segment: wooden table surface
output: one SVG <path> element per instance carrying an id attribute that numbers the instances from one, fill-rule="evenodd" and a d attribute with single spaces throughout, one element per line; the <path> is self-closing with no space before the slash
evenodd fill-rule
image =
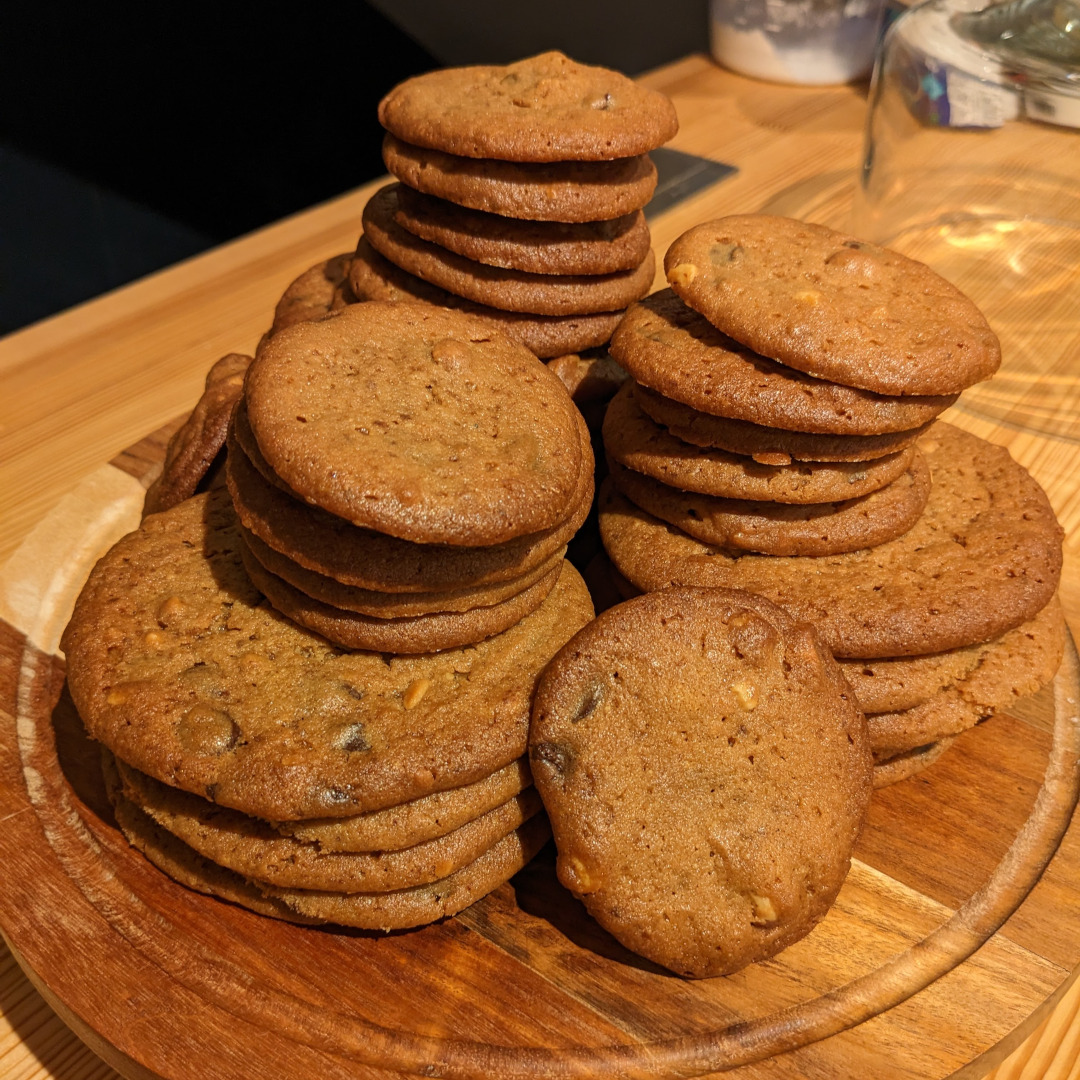
<path id="1" fill-rule="evenodd" d="M 0 340 L 0 490 L 4 495 L 0 532 L 0 565 L 14 553 L 32 526 L 99 465 L 194 405 L 210 363 L 229 351 L 252 352 L 284 287 L 304 268 L 355 245 L 363 204 L 377 184 L 372 184 Z M 799 206 L 804 192 L 832 187 L 827 212 L 811 209 L 805 216 L 822 220 L 844 210 L 859 163 L 866 106 L 864 87 L 794 88 L 755 82 L 723 71 L 703 57 L 691 57 L 650 74 L 643 80 L 673 97 L 682 125 L 672 147 L 737 166 L 738 172 L 652 220 L 654 248 L 660 257 L 675 237 L 694 224 L 727 213 Z M 117 1076 L 61 1023 L 0 942 L 0 1075 L 7 1080 L 93 1080 Z M 1066 531 L 1062 600 L 1075 635 L 1080 628 L 1080 441 L 1045 436 L 1018 426 L 1023 410 L 996 422 L 963 410 L 962 403 L 947 418 L 1006 447 L 1044 486 Z M 991 1076 L 1076 1080 L 1080 1075 L 1080 983 L 1078 979 L 1050 1016 Z M 1064 417 L 1080 417 L 1080 385 L 1064 370 L 1056 381 L 1056 407 Z"/>

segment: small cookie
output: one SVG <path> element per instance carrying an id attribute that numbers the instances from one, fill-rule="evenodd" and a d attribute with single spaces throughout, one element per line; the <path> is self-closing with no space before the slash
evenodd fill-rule
<path id="1" fill-rule="evenodd" d="M 692 977 L 720 976 L 767 957 L 805 935 L 825 915 L 844 879 L 871 792 L 871 761 L 864 720 L 830 655 L 818 645 L 814 631 L 763 599 L 737 590 L 679 588 L 648 594 L 605 611 L 557 653 L 538 685 L 530 730 L 530 762 L 556 838 L 558 878 L 624 946 L 674 971 Z"/>
<path id="2" fill-rule="evenodd" d="M 227 354 L 214 364 L 207 375 L 203 394 L 189 417 L 169 440 L 161 473 L 149 487 L 144 501 L 143 516 L 165 510 L 194 495 L 200 483 L 209 472 L 225 443 L 230 416 L 242 393 L 244 375 L 253 358 L 242 354 Z"/>
<path id="3" fill-rule="evenodd" d="M 541 274 L 605 274 L 637 268 L 645 259 L 651 247 L 650 231 L 640 210 L 608 221 L 572 223 L 522 221 L 466 208 L 418 192 L 404 184 L 394 185 L 394 221 L 411 234 L 468 259 L 493 266 Z"/>
<path id="4" fill-rule="evenodd" d="M 578 489 L 569 501 L 570 517 L 556 527 L 498 545 L 467 547 L 417 544 L 356 527 L 323 510 L 303 504 L 272 483 L 251 462 L 234 437 L 230 436 L 225 478 L 241 524 L 269 546 L 306 569 L 359 588 L 390 593 L 421 593 L 468 588 L 508 581 L 536 569 L 567 544 L 585 521 L 592 501 L 592 469 L 583 470 Z M 592 463 L 587 430 L 582 420 L 579 437 L 586 462 Z"/>
<path id="5" fill-rule="evenodd" d="M 379 122 L 402 141 L 462 156 L 526 162 L 597 161 L 643 154 L 671 139 L 679 127 L 671 99 L 609 69 L 575 63 L 559 51 L 551 51 L 507 65 L 445 68 L 406 80 L 388 93 L 378 106 Z"/>
<path id="6" fill-rule="evenodd" d="M 281 835 L 269 824 L 166 785 L 117 760 L 124 795 L 159 825 L 205 857 L 254 881 L 289 888 L 314 889 L 345 893 L 384 892 L 428 884 L 466 866 L 542 809 L 539 797 L 533 787 L 446 835 L 392 852 L 323 852 L 318 846 Z"/>
<path id="7" fill-rule="evenodd" d="M 484 778 L 464 787 L 441 792 L 384 809 L 339 819 L 326 818 L 304 821 L 275 823 L 278 832 L 304 843 L 315 844 L 323 852 L 378 851 L 399 850 L 446 834 L 513 798 L 532 784 L 531 772 L 524 756 Z"/>
<path id="8" fill-rule="evenodd" d="M 778 556 L 826 556 L 876 547 L 906 533 L 917 521 L 927 502 L 931 484 L 930 473 L 921 455 L 916 455 L 907 471 L 882 489 L 861 497 L 838 502 L 801 505 L 719 498 L 675 489 L 644 475 L 630 470 L 609 459 L 611 479 L 622 494 L 654 516 L 675 525 L 691 537 L 725 550 L 754 552 Z"/>
<path id="9" fill-rule="evenodd" d="M 820 225 L 764 215 L 737 215 L 702 224 L 681 235 L 668 249 L 664 267 L 671 287 L 686 303 L 735 340 L 772 359 L 818 378 L 887 395 L 949 395 L 991 376 L 1001 363 L 998 339 L 972 301 L 926 265 Z"/>
<path id="10" fill-rule="evenodd" d="M 331 607 L 383 619 L 395 619 L 444 612 L 465 612 L 475 608 L 492 606 L 516 596 L 558 567 L 565 553 L 565 547 L 538 566 L 508 581 L 456 590 L 422 593 L 390 593 L 356 588 L 309 570 L 282 555 L 240 525 L 239 529 L 244 548 L 271 574 L 287 582 L 302 593 Z"/>
<path id="11" fill-rule="evenodd" d="M 561 564 L 519 593 L 497 604 L 472 608 L 463 612 L 440 612 L 392 618 L 373 617 L 336 608 L 311 598 L 265 569 L 241 542 L 240 548 L 245 567 L 251 580 L 277 610 L 295 622 L 345 649 L 359 649 L 403 655 L 432 653 L 477 643 L 514 625 L 540 605 L 554 587 L 561 571 Z"/>
<path id="12" fill-rule="evenodd" d="M 554 316 L 606 312 L 623 309 L 648 293 L 655 275 L 655 261 L 650 247 L 643 261 L 632 269 L 603 275 L 537 274 L 491 266 L 468 259 L 419 238 L 400 226 L 394 218 L 397 205 L 394 185 L 389 185 L 372 196 L 363 212 L 364 235 L 375 250 L 403 270 L 467 300 L 502 310 Z"/>
<path id="13" fill-rule="evenodd" d="M 383 159 L 388 171 L 411 188 L 458 205 L 519 220 L 573 223 L 611 220 L 639 210 L 650 201 L 658 181 L 656 166 L 647 154 L 598 162 L 562 161 L 547 163 L 523 163 L 456 156 L 402 142 L 387 132 L 382 147 Z"/>
<path id="14" fill-rule="evenodd" d="M 350 270 L 350 286 L 360 301 L 415 301 L 461 310 L 485 320 L 508 336 L 518 341 L 541 359 L 559 356 L 601 346 L 607 342 L 622 316 L 622 311 L 555 316 L 505 311 L 465 300 L 400 269 L 373 249 L 367 239 L 361 236 Z"/>
<path id="15" fill-rule="evenodd" d="M 684 442 L 653 421 L 637 404 L 634 384 L 626 383 L 610 403 L 604 419 L 603 438 L 608 455 L 619 464 L 676 489 L 718 497 L 797 504 L 824 503 L 856 498 L 881 489 L 907 472 L 917 451 L 913 448 L 868 462 L 796 464 L 773 466 L 759 464 L 749 457 L 711 448 L 703 449 Z"/>
<path id="16" fill-rule="evenodd" d="M 354 524 L 413 542 L 471 546 L 496 544 L 555 526 L 563 520 L 582 468 L 577 411 L 560 381 L 526 349 L 469 316 L 424 305 L 374 302 L 349 306 L 329 321 L 293 325 L 267 341 L 248 371 L 245 383 L 247 418 L 263 456 L 278 477 L 298 496 Z"/>
<path id="17" fill-rule="evenodd" d="M 925 703 L 944 690 L 954 688 L 984 716 L 1004 710 L 1020 698 L 1034 693 L 1053 678 L 1064 652 L 1065 626 L 1059 600 L 1055 597 L 1038 614 L 992 641 L 932 655 L 881 659 L 841 660 L 841 668 L 865 713 L 900 712 Z"/>
<path id="18" fill-rule="evenodd" d="M 817 379 L 763 357 L 720 332 L 668 289 L 641 300 L 629 309 L 609 344 L 613 354 L 640 384 L 695 410 L 763 426 L 808 433 L 860 436 L 907 431 L 923 426 L 953 404 L 957 396 L 888 396 Z"/>
<path id="19" fill-rule="evenodd" d="M 352 252 L 347 252 L 323 261 L 302 274 L 290 284 L 277 304 L 270 335 L 299 322 L 316 320 L 351 303 L 356 302 L 348 283 L 349 268 L 353 257 Z"/>
<path id="20" fill-rule="evenodd" d="M 111 549 L 93 569 L 62 639 L 71 696 L 91 736 L 136 768 L 164 782 L 251 815 L 277 821 L 353 814 L 389 806 L 481 779 L 524 754 L 532 686 L 549 659 L 593 614 L 587 589 L 567 562 L 552 592 L 536 611 L 502 634 L 466 648 L 431 655 L 402 657 L 360 652 L 344 653 L 274 612 L 250 583 L 241 561 L 234 513 L 226 493 L 218 490 L 151 517 Z"/>
<path id="21" fill-rule="evenodd" d="M 934 480 L 924 514 L 904 536 L 875 548 L 816 559 L 727 554 L 715 546 L 703 544 L 640 510 L 610 487 L 600 495 L 600 528 L 604 546 L 617 569 L 638 588 L 653 591 L 675 583 L 743 588 L 759 593 L 789 610 L 795 617 L 814 624 L 836 655 L 850 657 L 918 656 L 990 640 L 1032 618 L 1050 602 L 1060 580 L 1063 532 L 1042 489 L 1006 450 L 940 421 L 919 443 Z"/>
<path id="22" fill-rule="evenodd" d="M 658 394 L 639 384 L 635 394 L 638 404 L 645 413 L 681 440 L 696 446 L 715 448 L 747 456 L 764 465 L 789 465 L 792 461 L 829 462 L 857 462 L 870 461 L 907 449 L 929 430 L 932 420 L 912 430 L 870 435 L 839 435 L 797 432 L 704 413 Z"/>

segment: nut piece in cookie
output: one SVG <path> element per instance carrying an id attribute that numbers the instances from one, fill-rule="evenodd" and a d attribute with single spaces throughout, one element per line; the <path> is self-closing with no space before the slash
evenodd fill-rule
<path id="1" fill-rule="evenodd" d="M 653 592 L 611 608 L 573 637 L 546 669 L 535 695 L 529 741 L 533 777 L 550 817 L 558 851 L 558 877 L 583 903 L 596 920 L 628 948 L 680 974 L 697 978 L 725 974 L 772 955 L 803 936 L 824 916 L 844 880 L 872 787 L 871 757 L 864 718 L 829 652 L 819 645 L 815 632 L 760 597 L 740 590 L 689 588 Z"/>

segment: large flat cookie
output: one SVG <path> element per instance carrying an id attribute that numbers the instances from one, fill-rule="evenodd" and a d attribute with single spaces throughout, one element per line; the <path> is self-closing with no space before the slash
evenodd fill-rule
<path id="1" fill-rule="evenodd" d="M 634 385 L 627 382 L 615 396 L 607 409 L 603 425 L 604 446 L 609 457 L 625 467 L 676 489 L 724 498 L 798 504 L 824 503 L 856 498 L 883 488 L 909 470 L 916 452 L 914 447 L 869 462 L 805 463 L 773 466 L 760 464 L 749 457 L 711 448 L 700 448 L 682 441 L 654 421 L 639 407 Z"/>
<path id="2" fill-rule="evenodd" d="M 495 545 L 468 547 L 414 543 L 355 526 L 334 515 L 301 502 L 265 477 L 265 472 L 256 467 L 231 433 L 226 464 L 226 482 L 242 525 L 262 541 L 302 567 L 354 587 L 390 593 L 421 593 L 481 586 L 516 579 L 545 563 L 574 536 L 587 517 L 593 497 L 592 453 L 584 420 L 579 421 L 579 440 L 583 460 L 591 467 L 581 470 L 578 488 L 567 502 L 568 518 L 553 528 Z"/>
<path id="3" fill-rule="evenodd" d="M 841 661 L 841 668 L 865 713 L 899 712 L 920 706 L 947 689 L 955 689 L 982 717 L 1005 709 L 1050 681 L 1059 666 L 1064 650 L 1065 626 L 1060 604 L 1055 596 L 1038 614 L 994 640 L 927 656 Z"/>
<path id="4" fill-rule="evenodd" d="M 500 603 L 517 595 L 537 582 L 559 566 L 565 551 L 565 547 L 538 566 L 508 581 L 453 590 L 422 593 L 390 593 L 358 588 L 341 583 L 330 577 L 310 571 L 277 552 L 240 525 L 240 533 L 245 548 L 270 574 L 282 579 L 304 594 L 329 606 L 383 619 L 391 619 L 443 612 L 463 612 Z"/>
<path id="5" fill-rule="evenodd" d="M 389 185 L 372 196 L 363 212 L 364 235 L 375 249 L 387 259 L 405 271 L 467 300 L 503 310 L 553 316 L 607 312 L 625 308 L 648 293 L 655 274 L 655 261 L 650 248 L 641 263 L 632 269 L 603 275 L 539 274 L 491 266 L 468 259 L 413 235 L 395 221 L 397 185 Z"/>
<path id="6" fill-rule="evenodd" d="M 726 336 L 669 290 L 661 290 L 630 307 L 609 344 L 613 355 L 643 386 L 696 410 L 768 427 L 811 433 L 858 436 L 907 431 L 928 423 L 956 400 L 956 394 L 936 397 L 887 396 L 815 378 L 772 361 Z"/>
<path id="7" fill-rule="evenodd" d="M 536 854 L 550 836 L 547 818 L 539 814 L 501 840 L 470 865 L 432 884 L 384 893 L 336 894 L 316 891 L 277 889 L 269 885 L 259 889 L 245 878 L 205 858 L 156 823 L 118 792 L 113 800 L 117 821 L 129 842 L 153 864 L 182 885 L 274 918 L 306 924 L 331 923 L 385 931 L 424 925 L 460 911 L 511 878 Z"/>
<path id="8" fill-rule="evenodd" d="M 883 394 L 949 395 L 992 375 L 1000 364 L 999 341 L 974 303 L 926 265 L 820 225 L 764 215 L 740 215 L 705 223 L 685 232 L 668 249 L 664 266 L 673 291 L 723 332 L 757 352 L 813 376 Z"/>
<path id="9" fill-rule="evenodd" d="M 537 687 L 529 742 L 533 774 L 551 821 L 558 851 L 557 874 L 599 923 L 630 949 L 685 976 L 724 975 L 773 954 L 806 934 L 827 911 L 843 882 L 871 792 L 871 759 L 864 721 L 839 670 L 812 630 L 761 598 L 736 590 L 681 588 L 651 593 L 611 608 L 575 636 L 553 659 Z"/>
<path id="10" fill-rule="evenodd" d="M 499 267 L 541 274 L 587 275 L 604 274 L 634 269 L 644 261 L 650 249 L 651 236 L 642 211 L 636 211 L 611 220 L 574 223 L 523 221 L 462 207 L 444 200 L 422 194 L 400 183 L 395 186 L 394 222 L 414 235 L 473 261 Z"/>
<path id="11" fill-rule="evenodd" d="M 697 446 L 712 447 L 749 456 L 763 464 L 780 465 L 798 461 L 822 462 L 869 461 L 903 450 L 915 443 L 933 421 L 911 430 L 871 435 L 840 435 L 798 432 L 705 413 L 663 396 L 639 384 L 635 396 L 642 411 L 682 440 Z"/>
<path id="12" fill-rule="evenodd" d="M 442 836 L 395 851 L 325 852 L 315 843 L 308 843 L 283 835 L 264 822 L 157 781 L 117 760 L 124 795 L 159 825 L 205 857 L 256 882 L 268 883 L 288 888 L 313 889 L 347 893 L 384 892 L 428 884 L 466 866 L 542 809 L 539 797 L 531 787 L 483 815 Z"/>
<path id="13" fill-rule="evenodd" d="M 940 421 L 918 443 L 934 478 L 924 514 L 904 536 L 873 549 L 814 559 L 743 555 L 736 557 L 696 540 L 643 512 L 612 489 L 600 495 L 600 527 L 605 547 L 618 570 L 637 588 L 650 591 L 675 583 L 745 588 L 762 594 L 818 628 L 835 655 L 850 657 L 898 657 L 933 653 L 993 639 L 1035 616 L 1052 598 L 1060 578 L 1062 531 L 1042 489 L 1005 450 Z"/>
<path id="14" fill-rule="evenodd" d="M 605 160 L 642 154 L 667 142 L 679 128 L 674 108 L 669 98 L 609 69 L 578 64 L 554 50 L 509 65 L 446 68 L 405 80 L 384 97 L 377 109 L 381 125 L 407 143 L 468 157 L 528 162 L 554 162 L 572 160 Z"/>
<path id="15" fill-rule="evenodd" d="M 513 798 L 532 784 L 531 772 L 525 758 L 520 758 L 482 779 L 460 788 L 439 792 L 392 807 L 343 818 L 326 818 L 303 821 L 274 823 L 278 831 L 305 843 L 317 844 L 320 850 L 330 852 L 399 850 L 446 834 Z"/>
<path id="16" fill-rule="evenodd" d="M 426 656 L 392 657 L 369 653 L 344 653 L 274 612 L 250 582 L 241 564 L 235 517 L 226 493 L 218 490 L 151 517 L 111 549 L 93 570 L 63 638 L 71 694 L 89 733 L 126 762 L 160 780 L 248 814 L 274 820 L 348 815 L 389 806 L 476 781 L 521 756 L 525 748 L 529 704 L 535 679 L 550 657 L 593 613 L 585 585 L 568 563 L 547 601 L 513 628 L 474 646 Z"/>
<path id="17" fill-rule="evenodd" d="M 412 188 L 459 205 L 520 220 L 568 222 L 590 222 L 615 219 L 644 207 L 652 197 L 658 178 L 655 164 L 647 154 L 607 161 L 585 162 L 522 163 L 456 156 L 402 142 L 389 133 L 384 138 L 382 153 L 388 171 Z"/>
<path id="18" fill-rule="evenodd" d="M 384 893 L 361 893 L 347 894 L 266 886 L 261 891 L 265 896 L 285 904 L 291 912 L 303 918 L 368 929 L 389 930 L 419 926 L 459 912 L 507 881 L 533 858 L 552 835 L 545 815 L 537 814 L 494 845 L 472 863 L 444 878 L 426 885 Z"/>
<path id="19" fill-rule="evenodd" d="M 372 248 L 366 237 L 361 237 L 350 270 L 350 286 L 360 301 L 415 301 L 461 310 L 484 319 L 497 329 L 521 343 L 541 359 L 556 357 L 600 346 L 607 342 L 622 316 L 622 311 L 557 316 L 505 311 L 468 301 L 399 268 Z"/>
<path id="20" fill-rule="evenodd" d="M 799 505 L 723 498 L 678 490 L 609 460 L 610 477 L 619 491 L 638 506 L 702 542 L 730 551 L 743 551 L 782 556 L 824 556 L 874 547 L 903 535 L 914 525 L 925 507 L 931 484 L 929 471 L 921 455 L 917 454 L 907 471 L 882 489 L 861 497 L 838 502 Z"/>
<path id="21" fill-rule="evenodd" d="M 288 618 L 343 648 L 402 654 L 430 653 L 475 643 L 508 629 L 538 607 L 553 588 L 561 572 L 561 563 L 521 592 L 496 604 L 471 608 L 463 612 L 442 612 L 387 618 L 366 615 L 334 607 L 308 596 L 264 568 L 241 541 L 241 554 L 249 577 L 275 608 Z"/>
<path id="22" fill-rule="evenodd" d="M 495 544 L 555 526 L 565 519 L 567 502 L 577 488 L 582 467 L 577 412 L 562 383 L 524 347 L 492 331 L 487 324 L 462 314 L 415 304 L 371 303 L 351 305 L 330 320 L 287 327 L 266 343 L 248 371 L 245 386 L 247 419 L 261 452 L 275 474 L 304 499 L 356 525 L 415 542 L 469 546 Z"/>

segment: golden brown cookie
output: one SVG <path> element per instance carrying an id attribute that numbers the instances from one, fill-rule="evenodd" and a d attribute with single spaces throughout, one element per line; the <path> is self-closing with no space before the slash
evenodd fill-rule
<path id="1" fill-rule="evenodd" d="M 345 894 L 265 886 L 260 890 L 265 896 L 283 903 L 294 913 L 305 918 L 368 929 L 391 930 L 419 926 L 459 912 L 508 880 L 533 857 L 551 836 L 546 816 L 538 814 L 495 844 L 476 860 L 445 878 L 427 885 L 385 893 L 365 893 Z"/>
<path id="2" fill-rule="evenodd" d="M 114 803 L 117 820 L 128 841 L 159 869 L 186 887 L 232 902 L 264 915 L 303 924 L 334 923 L 374 930 L 402 929 L 424 925 L 463 909 L 514 876 L 536 853 L 551 835 L 546 816 L 537 815 L 493 846 L 476 861 L 445 878 L 427 885 L 384 893 L 341 894 L 295 889 L 258 888 L 239 875 L 210 861 L 158 825 L 119 793 Z"/>
<path id="3" fill-rule="evenodd" d="M 814 631 L 762 598 L 737 590 L 680 588 L 650 593 L 609 609 L 571 639 L 548 666 L 537 688 L 529 741 L 533 777 L 550 817 L 558 851 L 557 876 L 624 946 L 683 975 L 701 977 L 725 974 L 772 955 L 804 935 L 825 915 L 844 879 L 871 792 L 871 761 L 864 720 L 830 654 L 819 646 Z"/>
<path id="4" fill-rule="evenodd" d="M 923 263 L 820 225 L 765 215 L 736 215 L 701 224 L 680 236 L 666 252 L 665 269 L 672 290 L 719 329 L 756 352 L 813 376 L 887 395 L 949 395 L 992 375 L 1000 364 L 1000 343 L 973 301 Z"/>
<path id="5" fill-rule="evenodd" d="M 240 550 L 248 576 L 274 607 L 288 618 L 343 648 L 400 654 L 431 653 L 476 643 L 511 627 L 539 606 L 554 587 L 561 571 L 561 563 L 522 591 L 494 605 L 475 607 L 462 612 L 437 612 L 412 616 L 382 618 L 336 608 L 308 596 L 264 568 L 241 541 Z"/>
<path id="6" fill-rule="evenodd" d="M 300 497 L 354 524 L 413 542 L 470 546 L 496 544 L 556 526 L 566 517 L 567 502 L 577 489 L 582 468 L 577 411 L 560 381 L 526 349 L 470 316 L 416 304 L 374 303 L 350 305 L 331 320 L 290 326 L 267 342 L 249 370 L 245 384 L 246 417 L 263 456 L 278 477 Z"/>
<path id="7" fill-rule="evenodd" d="M 375 194 L 366 204 L 363 215 L 364 236 L 383 257 L 405 271 L 469 301 L 503 310 L 553 316 L 599 313 L 622 309 L 647 294 L 655 274 L 655 260 L 650 248 L 641 263 L 632 269 L 600 275 L 533 273 L 487 265 L 461 256 L 413 235 L 395 221 L 397 185 L 389 185 Z"/>
<path id="8" fill-rule="evenodd" d="M 925 656 L 841 661 L 841 668 L 865 713 L 899 712 L 921 705 L 947 689 L 954 688 L 984 716 L 1004 710 L 1020 698 L 1034 693 L 1052 678 L 1060 664 L 1064 649 L 1065 625 L 1059 602 L 1055 596 L 1039 613 L 992 641 Z"/>
<path id="9" fill-rule="evenodd" d="M 355 527 L 330 513 L 305 505 L 265 479 L 232 437 L 225 468 L 228 487 L 242 525 L 268 545 L 305 568 L 358 588 L 391 593 L 418 593 L 461 589 L 508 581 L 534 570 L 565 546 L 585 521 L 592 501 L 592 472 L 583 475 L 580 489 L 570 501 L 571 517 L 555 528 L 498 545 L 470 548 L 445 545 L 416 544 Z M 583 447 L 588 449 L 587 431 Z"/>
<path id="10" fill-rule="evenodd" d="M 669 98 L 609 69 L 578 64 L 554 50 L 507 65 L 445 68 L 409 79 L 392 89 L 379 104 L 379 122 L 394 135 L 408 143 L 468 157 L 527 162 L 596 161 L 639 155 L 660 146 L 676 133 L 679 123 Z"/>
<path id="11" fill-rule="evenodd" d="M 728 499 L 677 490 L 608 459 L 611 478 L 616 488 L 636 505 L 704 543 L 729 551 L 755 552 L 777 556 L 825 556 L 875 547 L 903 535 L 915 524 L 927 503 L 931 484 L 929 471 L 921 455 L 916 456 L 906 472 L 886 486 L 860 498 L 831 503 L 797 504 Z"/>
<path id="12" fill-rule="evenodd" d="M 315 320 L 356 301 L 348 282 L 349 269 L 353 255 L 351 251 L 323 261 L 306 271 L 290 284 L 276 306 L 274 320 L 270 331 L 271 335 L 299 322 Z"/>
<path id="13" fill-rule="evenodd" d="M 875 763 L 873 771 L 874 788 L 878 789 L 899 782 L 923 771 L 935 762 L 955 741 L 955 735 L 897 755 L 887 760 Z"/>
<path id="14" fill-rule="evenodd" d="M 527 760 L 523 757 L 497 770 L 489 776 L 460 788 L 439 792 L 388 808 L 343 818 L 330 818 L 274 823 L 279 833 L 309 844 L 316 844 L 321 851 L 330 852 L 399 850 L 446 834 L 513 798 L 533 783 Z"/>
<path id="15" fill-rule="evenodd" d="M 815 624 L 835 655 L 851 657 L 917 656 L 991 640 L 1035 616 L 1052 598 L 1060 578 L 1062 531 L 1042 489 L 1005 450 L 940 421 L 918 443 L 934 478 L 924 514 L 904 536 L 873 549 L 814 559 L 726 554 L 715 546 L 703 544 L 643 512 L 612 489 L 600 495 L 600 527 L 605 547 L 618 570 L 637 588 L 652 591 L 674 583 L 746 588 L 769 598 L 802 620 Z"/>
<path id="16" fill-rule="evenodd" d="M 694 410 L 763 426 L 808 433 L 860 436 L 907 431 L 923 426 L 956 401 L 956 394 L 937 397 L 887 396 L 815 378 L 765 358 L 720 332 L 670 290 L 662 290 L 630 307 L 612 339 L 611 352 L 639 383 Z"/>
<path id="17" fill-rule="evenodd" d="M 373 249 L 365 236 L 361 238 L 350 269 L 350 285 L 360 301 L 415 301 L 462 310 L 485 320 L 529 349 L 540 358 L 549 358 L 601 346 L 607 342 L 622 316 L 622 311 L 577 315 L 555 316 L 505 311 L 467 301 L 400 269 Z"/>
<path id="18" fill-rule="evenodd" d="M 274 612 L 250 583 L 241 563 L 234 514 L 226 492 L 215 491 L 150 518 L 111 549 L 93 570 L 63 637 L 70 692 L 89 733 L 126 762 L 160 780 L 251 815 L 277 820 L 349 815 L 396 804 L 479 780 L 524 753 L 532 687 L 546 661 L 593 613 L 585 586 L 569 563 L 545 603 L 510 630 L 471 647 L 424 656 L 392 657 L 369 653 L 344 653 Z"/>
<path id="19" fill-rule="evenodd" d="M 650 233 L 641 210 L 607 221 L 572 223 L 523 221 L 467 208 L 416 191 L 403 184 L 394 185 L 394 221 L 411 234 L 474 261 L 494 266 L 542 274 L 606 274 L 636 268 L 644 261 L 650 249 Z"/>
<path id="20" fill-rule="evenodd" d="M 704 413 L 658 394 L 639 384 L 635 396 L 641 409 L 682 441 L 698 446 L 715 448 L 752 457 L 755 461 L 768 465 L 786 465 L 794 461 L 824 462 L 869 461 L 907 449 L 929 429 L 932 420 L 916 429 L 872 435 L 838 435 L 801 432 L 769 427 L 745 421 Z"/>
<path id="21" fill-rule="evenodd" d="M 872 751 L 876 762 L 889 760 L 912 750 L 958 734 L 972 727 L 985 717 L 970 703 L 964 700 L 956 690 L 944 690 L 931 700 L 904 711 L 870 714 L 866 717 Z"/>
<path id="22" fill-rule="evenodd" d="M 398 593 L 361 589 L 341 583 L 330 577 L 310 571 L 277 552 L 240 525 L 239 530 L 246 550 L 270 573 L 286 581 L 302 593 L 331 607 L 384 619 L 393 619 L 444 612 L 464 612 L 476 608 L 498 604 L 519 594 L 558 567 L 565 553 L 565 548 L 526 573 L 506 581 L 454 590 L 422 593 Z"/>
<path id="23" fill-rule="evenodd" d="M 389 172 L 411 188 L 455 204 L 516 219 L 570 223 L 610 220 L 639 210 L 650 201 L 657 183 L 657 169 L 648 154 L 605 161 L 561 161 L 549 163 L 524 163 L 456 156 L 402 142 L 387 132 L 383 144 L 383 159 Z"/>
<path id="24" fill-rule="evenodd" d="M 651 419 L 638 405 L 633 383 L 626 383 L 607 408 L 603 428 L 604 445 L 609 457 L 621 465 L 676 489 L 725 498 L 797 504 L 823 503 L 855 498 L 880 490 L 906 472 L 911 466 L 916 451 L 914 447 L 870 462 L 806 463 L 773 466 L 756 463 L 753 458 L 711 448 L 700 448 L 682 441 Z"/>
<path id="25" fill-rule="evenodd" d="M 395 851 L 325 853 L 319 846 L 282 835 L 266 823 L 157 781 L 116 759 L 124 796 L 159 825 L 203 856 L 252 880 L 287 887 L 343 892 L 385 892 L 430 883 L 466 866 L 542 809 L 540 799 L 532 787 L 477 818 L 440 837 Z"/>
<path id="26" fill-rule="evenodd" d="M 164 510 L 195 494 L 225 444 L 230 416 L 242 393 L 244 375 L 252 358 L 242 354 L 229 354 L 214 363 L 206 377 L 204 393 L 188 418 L 169 440 L 161 473 L 148 488 L 143 509 L 143 516 Z"/>

